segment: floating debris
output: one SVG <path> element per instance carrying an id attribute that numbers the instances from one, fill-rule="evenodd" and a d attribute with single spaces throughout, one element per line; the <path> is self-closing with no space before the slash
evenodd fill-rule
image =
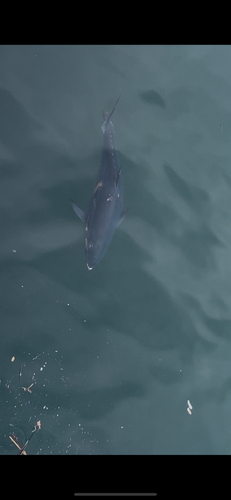
<path id="1" fill-rule="evenodd" d="M 9 437 L 11 440 L 20 451 L 19 451 L 18 455 L 24 454 L 22 455 L 27 455 L 25 449 L 27 446 L 33 435 L 36 431 L 41 429 L 41 420 L 40 420 L 36 422 L 36 424 L 33 429 L 30 436 L 24 444 L 25 445 L 20 445 L 18 439 L 15 434 L 10 435 Z"/>
<path id="2" fill-rule="evenodd" d="M 190 400 L 187 400 L 187 403 L 190 410 L 194 409 L 193 408 L 191 404 Z"/>
<path id="3" fill-rule="evenodd" d="M 187 410 L 190 415 L 192 414 L 192 410 L 193 408 L 191 403 L 190 400 L 187 400 L 188 407 Z"/>
<path id="4" fill-rule="evenodd" d="M 19 370 L 19 382 L 20 382 L 22 375 L 22 367 L 26 365 L 22 364 L 21 363 Z"/>
<path id="5" fill-rule="evenodd" d="M 22 386 L 22 387 L 24 390 L 25 391 L 30 392 L 28 393 L 32 393 L 31 387 L 35 384 L 33 383 L 28 387 L 26 388 Z"/>
<path id="6" fill-rule="evenodd" d="M 14 435 L 16 434 L 13 434 L 8 437 L 11 439 L 11 440 L 15 445 L 19 450 L 20 448 L 20 454 L 27 455 L 26 451 L 24 451 L 26 450 L 21 448 L 23 448 L 18 441 L 18 438 Z"/>

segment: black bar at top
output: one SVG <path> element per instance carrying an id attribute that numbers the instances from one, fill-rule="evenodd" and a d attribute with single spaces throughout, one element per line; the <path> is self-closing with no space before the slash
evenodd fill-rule
<path id="1" fill-rule="evenodd" d="M 156 493 L 74 493 L 75 496 L 96 496 L 134 496 L 155 496 L 158 494 Z"/>

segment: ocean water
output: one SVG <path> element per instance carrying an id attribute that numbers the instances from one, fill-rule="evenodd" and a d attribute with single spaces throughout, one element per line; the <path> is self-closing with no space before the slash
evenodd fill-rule
<path id="1" fill-rule="evenodd" d="M 26 448 L 28 454 L 50 455 L 123 454 L 231 454 L 230 416 L 231 412 L 231 231 L 231 46 L 14 46 L 0 47 L 0 197 L 1 229 L 0 261 L 1 277 L 0 404 L 0 454 L 15 455 L 19 452 L 9 435 L 23 445 L 40 422 Z M 124 207 L 130 210 L 116 232 L 105 257 L 91 272 L 87 270 L 84 252 L 84 228 L 70 206 L 70 197 L 85 211 L 92 195 L 99 166 L 102 142 L 102 109 L 111 110 L 120 95 L 120 100 L 113 116 L 118 153 L 124 185 Z"/>

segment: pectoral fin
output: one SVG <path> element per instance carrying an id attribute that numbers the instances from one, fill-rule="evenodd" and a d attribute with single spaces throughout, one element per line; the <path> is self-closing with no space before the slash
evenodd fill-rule
<path id="1" fill-rule="evenodd" d="M 73 208 L 73 209 L 78 217 L 84 222 L 85 222 L 86 216 L 85 212 L 80 209 L 73 201 L 73 200 L 70 199 L 71 204 Z"/>
<path id="2" fill-rule="evenodd" d="M 117 224 L 117 228 L 118 227 L 125 217 L 129 209 L 128 207 L 126 210 L 121 213 L 120 218 Z"/>

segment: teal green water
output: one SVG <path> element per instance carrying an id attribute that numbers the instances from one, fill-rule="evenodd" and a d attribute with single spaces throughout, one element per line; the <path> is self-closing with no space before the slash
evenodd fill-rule
<path id="1" fill-rule="evenodd" d="M 0 401 L 0 454 L 17 454 L 17 449 L 9 438 L 13 433 L 22 445 L 30 436 L 36 422 L 41 421 L 41 429 L 35 432 L 27 448 L 28 454 L 230 454 L 231 368 L 230 260 L 231 164 L 231 73 L 230 66 L 231 46 L 5 46 L 0 48 L 0 194 L 1 230 L 0 260 L 1 282 Z M 68 203 L 71 197 L 84 211 L 88 206 L 97 175 L 102 145 L 102 109 L 110 110 L 120 94 L 121 98 L 113 118 L 124 187 L 124 205 L 129 211 L 114 237 L 105 257 L 93 271 L 87 271 L 83 241 L 83 226 Z"/>

